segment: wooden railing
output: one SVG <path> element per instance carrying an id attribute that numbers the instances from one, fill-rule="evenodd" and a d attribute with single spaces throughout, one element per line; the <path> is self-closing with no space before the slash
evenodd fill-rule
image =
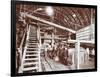
<path id="1" fill-rule="evenodd" d="M 41 72 L 41 56 L 40 58 L 41 50 L 41 39 L 40 32 L 40 28 L 39 24 L 37 30 L 37 34 L 38 46 L 38 51 L 39 63 L 39 72 Z"/>
<path id="2" fill-rule="evenodd" d="M 20 57 L 20 61 L 21 61 L 23 54 L 24 49 L 23 51 L 24 46 L 23 48 L 24 42 L 26 40 L 25 37 L 27 34 L 28 29 L 28 25 L 27 25 L 24 33 L 19 47 L 18 50 Z"/>

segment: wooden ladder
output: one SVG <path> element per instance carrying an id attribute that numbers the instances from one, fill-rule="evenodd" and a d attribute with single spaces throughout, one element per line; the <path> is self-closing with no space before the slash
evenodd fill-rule
<path id="1" fill-rule="evenodd" d="M 36 27 L 32 26 L 29 26 L 29 31 L 28 29 L 26 40 L 26 44 L 24 50 L 22 59 L 21 64 L 21 68 L 20 66 L 19 73 L 29 72 L 28 73 L 34 72 L 38 72 L 39 70 L 39 65 L 40 55 L 38 46 L 37 35 L 37 31 Z"/>

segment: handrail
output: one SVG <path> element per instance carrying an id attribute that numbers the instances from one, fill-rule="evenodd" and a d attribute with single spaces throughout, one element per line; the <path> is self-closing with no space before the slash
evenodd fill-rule
<path id="1" fill-rule="evenodd" d="M 21 43 L 18 49 L 19 54 L 20 56 L 20 60 L 22 57 L 22 51 L 25 38 L 26 32 L 27 34 L 28 26 L 29 25 L 27 25 L 24 33 L 22 38 Z"/>
<path id="2" fill-rule="evenodd" d="M 41 50 L 41 40 L 40 31 L 40 27 L 38 24 L 37 33 L 38 47 L 40 49 L 38 50 L 39 62 L 39 72 L 41 72 L 41 56 L 40 58 Z"/>
<path id="3" fill-rule="evenodd" d="M 26 35 L 28 26 L 26 26 L 26 28 L 25 32 L 21 41 L 20 47 L 18 48 L 21 48 L 22 47 L 24 42 L 25 36 Z"/>
<path id="4" fill-rule="evenodd" d="M 20 57 L 20 61 L 22 61 L 23 56 L 22 51 L 25 38 L 25 34 L 26 35 L 29 28 L 28 29 L 28 25 L 27 25 L 23 36 L 21 41 L 20 48 L 19 46 L 18 50 Z M 19 67 L 19 72 L 21 72 L 21 64 Z"/>

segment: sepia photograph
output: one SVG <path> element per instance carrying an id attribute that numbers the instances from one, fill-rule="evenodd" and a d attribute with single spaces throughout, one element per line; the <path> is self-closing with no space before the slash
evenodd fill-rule
<path id="1" fill-rule="evenodd" d="M 97 51 L 96 46 L 96 25 L 96 7 L 94 6 L 84 5 L 80 6 L 67 4 L 45 3 L 37 2 L 29 3 L 25 2 L 17 2 L 15 6 L 15 15 L 16 15 L 14 19 L 16 21 L 15 25 L 16 29 L 15 33 L 16 31 L 15 37 L 16 35 L 15 51 L 12 52 L 15 52 L 15 69 L 18 74 L 23 73 L 21 74 L 28 73 L 45 72 L 49 72 L 58 71 L 56 72 L 63 71 L 84 70 L 89 70 L 96 69 L 96 60 L 97 54 L 96 56 Z"/>

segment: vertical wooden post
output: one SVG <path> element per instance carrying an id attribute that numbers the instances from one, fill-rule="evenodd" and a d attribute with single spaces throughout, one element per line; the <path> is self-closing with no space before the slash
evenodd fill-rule
<path id="1" fill-rule="evenodd" d="M 75 44 L 75 54 L 74 58 L 75 68 L 78 69 L 79 69 L 79 66 L 80 62 L 79 64 L 80 54 L 80 43 L 78 39 L 77 42 Z"/>
<path id="2" fill-rule="evenodd" d="M 52 44 L 51 44 L 53 48 L 54 44 L 54 33 L 52 31 Z"/>
<path id="3" fill-rule="evenodd" d="M 39 72 L 41 72 L 41 56 L 40 58 L 41 50 L 41 39 L 40 30 L 40 26 L 38 25 L 37 33 L 37 37 L 39 42 L 39 46 L 38 44 L 39 48 L 38 52 L 39 64 Z"/>
<path id="4" fill-rule="evenodd" d="M 18 48 L 18 51 L 20 55 L 20 59 L 22 62 L 22 48 Z M 18 72 L 21 73 L 22 73 L 22 66 L 23 65 L 19 66 Z"/>
<path id="5" fill-rule="evenodd" d="M 75 57 L 75 51 L 73 51 L 72 56 L 72 61 L 73 65 L 72 63 L 72 68 L 75 69 L 75 63 L 74 65 L 75 61 L 74 59 Z"/>
<path id="6" fill-rule="evenodd" d="M 71 40 L 71 33 L 69 31 L 68 35 L 68 39 Z"/>
<path id="7" fill-rule="evenodd" d="M 85 64 L 89 59 L 89 48 L 86 48 L 85 57 Z"/>

